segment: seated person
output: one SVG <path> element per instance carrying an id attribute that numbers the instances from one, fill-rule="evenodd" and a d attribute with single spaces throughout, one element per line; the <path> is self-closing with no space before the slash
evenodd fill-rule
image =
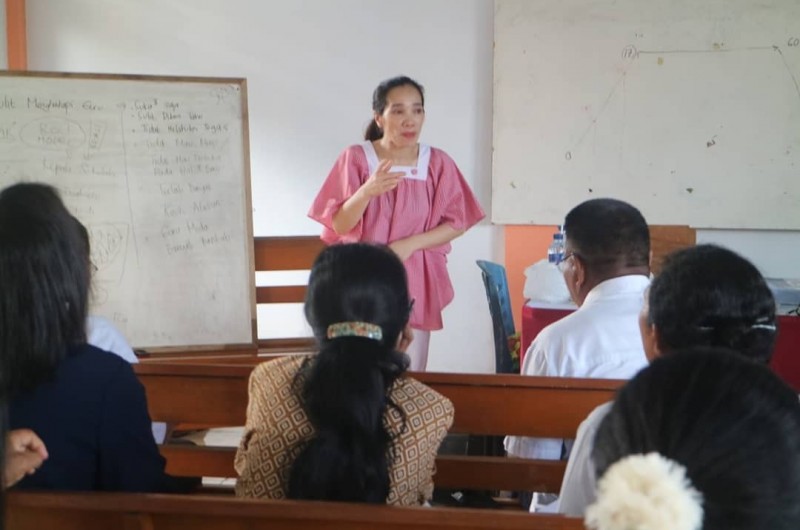
<path id="1" fill-rule="evenodd" d="M 320 347 L 316 356 L 291 356 L 259 365 L 251 375 L 246 425 L 234 464 L 239 477 L 235 492 L 241 497 L 305 499 L 409 505 L 422 505 L 432 498 L 435 455 L 453 420 L 453 407 L 449 400 L 422 384 L 404 376 L 410 361 L 404 352 L 412 337 L 408 322 L 411 308 L 404 266 L 392 251 L 385 247 L 356 243 L 330 246 L 320 253 L 311 271 L 304 311 Z"/>
<path id="2" fill-rule="evenodd" d="M 640 317 L 640 329 L 647 357 L 650 361 L 675 349 L 692 346 L 717 346 L 727 348 L 745 357 L 766 364 L 770 359 L 776 335 L 775 300 L 762 275 L 749 261 L 730 250 L 712 245 L 700 245 L 672 253 L 665 259 L 662 271 L 653 281 L 645 296 L 645 302 Z M 610 402 L 596 408 L 580 426 L 562 484 L 558 507 L 560 512 L 575 517 L 583 516 L 586 507 L 595 499 L 595 486 L 594 466 L 590 460 L 592 445 L 598 426 L 611 407 Z"/>
<path id="3" fill-rule="evenodd" d="M 109 320 L 100 316 L 88 315 L 86 325 L 87 343 L 92 345 L 102 350 L 114 353 L 130 363 L 134 364 L 138 363 L 138 359 L 125 337 Z M 80 236 L 81 247 L 89 266 L 89 270 L 96 274 L 97 269 L 91 260 L 91 250 L 89 232 L 79 219 L 73 218 Z M 165 423 L 158 422 L 152 424 L 152 431 L 156 443 L 163 443 L 166 437 L 167 427 Z"/>
<path id="4" fill-rule="evenodd" d="M 628 379 L 647 364 L 637 323 L 642 303 L 642 294 L 649 283 L 650 238 L 647 223 L 639 211 L 627 203 L 612 199 L 593 199 L 585 202 L 572 209 L 565 218 L 565 257 L 559 265 L 572 298 L 579 307 L 577 311 L 543 329 L 529 346 L 521 371 L 522 375 L 566 377 Z M 564 456 L 563 440 L 510 436 L 504 441 L 507 454 L 515 457 L 557 460 Z M 527 507 L 527 500 L 524 494 L 521 502 Z"/>
<path id="5" fill-rule="evenodd" d="M 4 381 L 9 394 L 9 425 L 11 429 L 30 429 L 40 437 L 47 449 L 48 458 L 34 474 L 26 476 L 14 487 L 28 489 L 93 490 L 154 492 L 178 491 L 193 486 L 197 481 L 171 478 L 164 473 L 165 463 L 153 439 L 144 391 L 129 363 L 86 343 L 86 323 L 90 278 L 89 263 L 81 248 L 80 236 L 72 217 L 53 188 L 44 184 L 20 183 L 0 191 L 0 366 L 15 376 Z"/>
<path id="6" fill-rule="evenodd" d="M 586 528 L 596 530 L 797 530 L 800 525 L 800 403 L 795 393 L 763 364 L 753 362 L 735 352 L 694 347 L 657 359 L 622 388 L 598 430 L 592 456 L 599 481 L 597 501 L 586 510 Z"/>

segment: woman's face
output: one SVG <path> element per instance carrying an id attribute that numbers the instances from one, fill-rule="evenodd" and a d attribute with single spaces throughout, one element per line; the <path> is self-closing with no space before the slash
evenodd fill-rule
<path id="1" fill-rule="evenodd" d="M 387 95 L 386 107 L 381 115 L 376 114 L 375 119 L 383 131 L 384 139 L 388 140 L 394 147 L 408 147 L 418 143 L 425 116 L 421 95 L 416 88 L 410 85 L 403 85 L 390 90 Z"/>

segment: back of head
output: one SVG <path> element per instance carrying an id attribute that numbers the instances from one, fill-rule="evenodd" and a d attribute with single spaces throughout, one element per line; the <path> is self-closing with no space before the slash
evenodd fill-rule
<path id="1" fill-rule="evenodd" d="M 661 272 L 650 285 L 648 322 L 656 327 L 660 347 L 666 351 L 691 346 L 718 346 L 730 348 L 747 357 L 766 363 L 771 356 L 776 334 L 775 300 L 763 277 L 752 263 L 730 250 L 712 245 L 700 245 L 675 252 L 666 258 Z"/>
<path id="2" fill-rule="evenodd" d="M 615 277 L 627 269 L 649 268 L 650 242 L 649 230 L 645 220 L 639 210 L 629 204 L 619 200 L 607 198 L 587 200 L 574 208 L 566 215 L 564 227 L 569 247 L 586 265 L 587 269 L 600 279 Z"/>
<path id="3" fill-rule="evenodd" d="M 21 183 L 9 187 L 0 192 L 0 322 L 0 346 L 3 374 L 14 374 L 5 382 L 12 395 L 32 388 L 51 377 L 70 345 L 85 342 L 85 328 L 89 283 L 88 263 L 82 252 L 82 246 L 72 217 L 64 206 L 54 188 L 43 184 Z"/>
<path id="4" fill-rule="evenodd" d="M 617 521 L 635 518 L 652 520 L 664 515 L 664 510 L 674 513 L 682 511 L 682 504 L 698 504 L 684 495 L 693 488 L 702 496 L 702 528 L 706 530 L 751 529 L 786 530 L 800 528 L 800 418 L 800 406 L 797 395 L 766 367 L 721 349 L 695 348 L 657 359 L 620 390 L 611 410 L 598 429 L 592 457 L 600 480 L 597 505 L 587 515 L 602 520 L 617 511 Z M 638 473 L 630 465 L 630 455 L 644 455 L 652 453 L 683 467 L 689 483 L 671 488 L 653 474 L 640 474 L 641 481 L 629 479 Z M 620 486 L 629 488 L 626 497 L 640 496 L 638 504 L 619 500 Z M 623 530 L 633 527 L 618 524 L 593 525 L 603 530 Z M 678 530 L 692 527 L 639 524 L 638 529 L 672 528 Z M 631 504 L 636 504 L 635 514 L 631 515 Z"/>
<path id="5" fill-rule="evenodd" d="M 383 421 L 386 408 L 393 406 L 388 391 L 394 382 L 406 369 L 408 362 L 406 355 L 395 350 L 398 339 L 408 320 L 410 306 L 404 266 L 390 249 L 366 244 L 348 244 L 329 247 L 320 254 L 311 271 L 305 306 L 306 316 L 320 345 L 319 354 L 302 368 L 297 380 L 303 405 L 316 432 L 316 436 L 295 460 L 291 472 L 288 495 L 292 498 L 385 503 L 389 490 L 389 462 L 392 438 Z"/>

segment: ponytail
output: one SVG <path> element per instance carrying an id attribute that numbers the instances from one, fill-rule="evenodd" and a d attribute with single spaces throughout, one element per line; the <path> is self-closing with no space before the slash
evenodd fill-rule
<path id="1" fill-rule="evenodd" d="M 364 135 L 364 139 L 368 141 L 375 141 L 381 139 L 383 136 L 383 131 L 378 125 L 374 118 L 372 119 L 366 129 Z"/>
<path id="2" fill-rule="evenodd" d="M 380 341 L 362 337 L 347 336 L 324 341 L 317 356 L 302 366 L 295 379 L 295 388 L 316 434 L 306 445 L 295 459 L 291 468 L 287 494 L 288 498 L 295 499 L 375 503 L 385 503 L 389 493 L 390 484 L 389 469 L 393 454 L 393 441 L 398 433 L 390 433 L 383 419 L 388 406 L 404 413 L 391 399 L 388 393 L 396 380 L 408 367 L 408 357 Z"/>

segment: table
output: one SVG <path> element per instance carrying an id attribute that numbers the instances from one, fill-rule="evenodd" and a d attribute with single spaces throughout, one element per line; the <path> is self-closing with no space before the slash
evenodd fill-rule
<path id="1" fill-rule="evenodd" d="M 796 391 L 800 394 L 800 317 L 789 315 L 779 315 L 778 320 L 778 333 L 774 351 L 770 366 L 773 370 L 777 374 Z M 567 304 L 548 304 L 528 301 L 522 308 L 522 321 L 520 361 L 521 366 L 529 345 L 542 329 L 548 325 L 566 316 L 575 310 L 575 306 Z"/>

